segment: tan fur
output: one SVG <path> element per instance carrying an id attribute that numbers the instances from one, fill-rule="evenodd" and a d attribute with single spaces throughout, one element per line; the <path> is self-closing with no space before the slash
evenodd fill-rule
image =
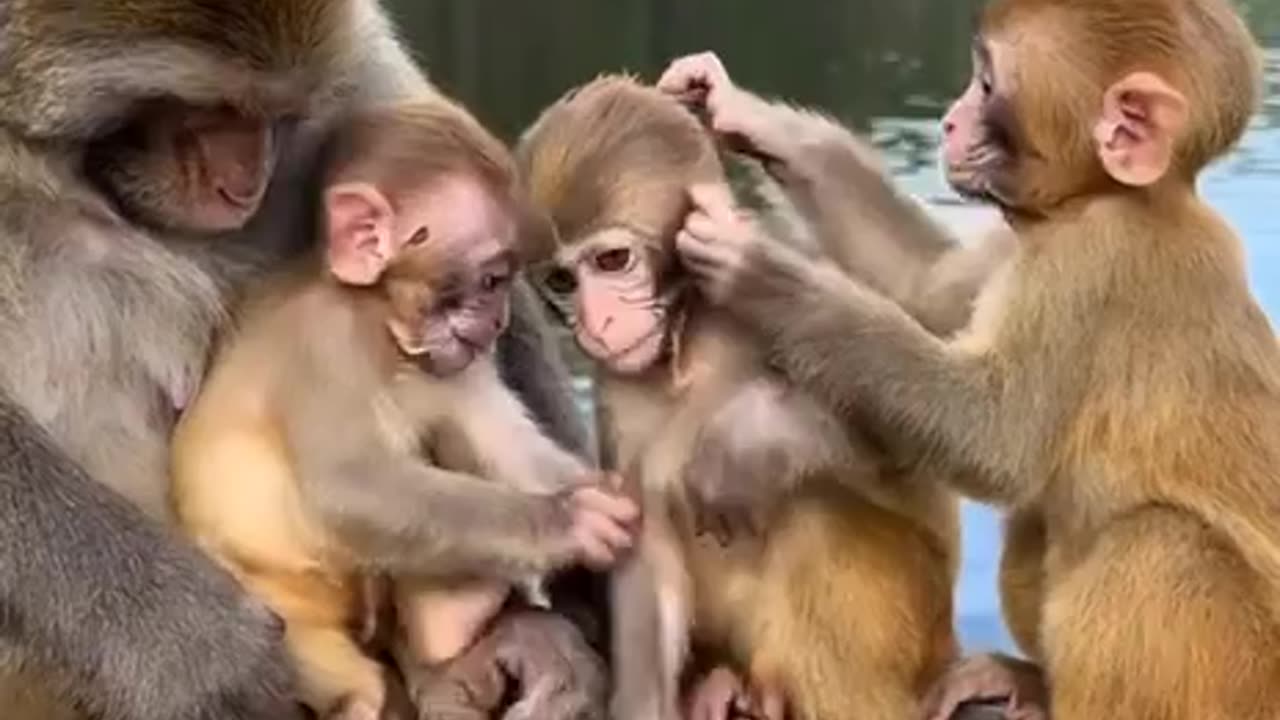
<path id="1" fill-rule="evenodd" d="M 751 341 L 724 316 L 689 299 L 685 324 L 673 327 L 673 356 L 637 378 L 600 373 L 602 441 L 611 460 L 645 496 L 646 518 L 637 564 L 621 573 L 653 572 L 656 586 L 630 588 L 630 592 L 654 592 L 658 625 L 619 618 L 625 637 L 615 637 L 615 663 L 650 657 L 655 631 L 661 635 L 656 667 L 639 666 L 638 672 L 663 675 L 650 683 L 661 697 L 615 697 L 615 714 L 622 718 L 667 717 L 674 713 L 676 676 L 685 662 L 687 634 L 704 654 L 700 662 L 728 662 L 755 684 L 782 689 L 798 718 L 912 718 L 917 697 L 954 653 L 950 593 L 957 562 L 957 509 L 949 493 L 894 477 L 874 449 L 830 420 L 807 398 L 786 387 L 766 370 Z M 723 178 L 706 134 L 672 101 L 626 78 L 606 77 L 579 89 L 551 107 L 524 136 L 519 151 L 532 194 L 552 214 L 567 254 L 598 230 L 615 224 L 634 229 L 654 251 L 659 268 L 674 264 L 671 237 L 682 220 L 686 182 Z M 773 480 L 794 490 L 769 516 L 763 536 L 737 539 L 727 547 L 695 533 L 684 492 L 689 462 L 718 443 L 735 453 L 779 451 L 785 458 L 784 475 Z M 625 614 L 636 598 L 622 597 L 616 612 Z"/>
<path id="2" fill-rule="evenodd" d="M 288 640 L 301 677 L 303 700 L 322 714 L 354 696 L 377 708 L 383 700 L 379 666 L 356 645 L 351 627 L 363 618 L 357 577 L 369 567 L 312 510 L 292 459 L 299 450 L 288 442 L 280 413 L 287 411 L 280 391 L 300 370 L 294 353 L 284 350 L 292 342 L 307 343 L 299 329 L 343 321 L 354 305 L 341 289 L 313 280 L 289 286 L 254 304 L 229 346 L 222 351 L 199 397 L 175 431 L 173 476 L 175 507 L 186 531 L 286 619 Z M 517 401 L 499 382 L 493 360 L 484 357 L 450 381 L 437 380 L 406 363 L 368 398 L 380 426 L 375 433 L 387 443 L 387 451 L 410 457 L 424 451 L 450 469 L 506 480 L 524 479 L 530 465 L 548 468 L 546 456 L 564 464 L 556 479 L 581 476 L 583 466 L 542 436 Z M 391 343 L 378 340 L 379 323 L 346 337 L 378 348 Z M 414 584 L 411 596 L 418 603 L 440 581 L 429 579 Z M 480 440 L 491 432 L 499 437 L 499 448 Z M 395 363 L 393 350 L 386 348 L 380 362 Z M 359 313 L 375 323 L 378 315 L 366 307 Z M 315 384 L 307 392 L 321 392 L 323 385 Z"/>
<path id="3" fill-rule="evenodd" d="M 425 203 L 433 189 L 470 181 L 494 202 L 493 232 L 504 232 L 515 203 L 515 175 L 509 153 L 463 110 L 439 98 L 427 102 L 403 103 L 354 116 L 336 133 L 325 188 L 369 182 L 399 215 L 384 219 L 389 235 L 371 286 L 348 286 L 337 280 L 331 264 L 373 252 L 340 240 L 329 216 L 321 217 L 323 261 L 311 260 L 267 281 L 242 307 L 235 332 L 219 350 L 208 379 L 174 433 L 172 470 L 174 509 L 186 532 L 283 618 L 304 702 L 318 713 L 381 712 L 386 699 L 381 667 L 358 644 L 355 630 L 380 608 L 367 606 L 372 572 L 390 570 L 400 625 L 394 651 L 404 669 L 447 660 L 466 648 L 500 607 L 511 585 L 477 567 L 421 562 L 409 573 L 361 550 L 349 540 L 352 533 L 379 531 L 345 515 L 349 500 L 337 501 L 338 520 L 320 509 L 332 472 L 380 503 L 395 504 L 394 490 L 350 467 L 351 458 L 373 451 L 408 467 L 432 465 L 453 472 L 435 481 L 444 484 L 490 481 L 545 498 L 585 478 L 584 464 L 543 435 L 502 380 L 488 347 L 457 374 L 439 378 L 422 369 L 395 329 L 451 321 L 430 315 L 449 282 L 470 293 L 468 268 L 445 264 L 466 249 L 457 247 L 456 230 L 430 220 L 436 243 L 411 244 L 403 235 L 414 203 Z M 342 442 L 326 438 L 351 437 L 370 446 L 317 465 L 314 460 Z M 337 409 L 314 417 L 314 407 L 299 404 L 299 394 L 312 399 L 330 396 Z M 431 525 L 423 510 L 447 512 L 448 502 L 426 508 L 410 496 L 398 500 L 417 509 L 416 524 Z M 398 535 L 404 509 L 372 517 Z M 502 258 L 510 237 L 476 239 L 493 244 L 485 259 Z M 299 435 L 298 426 L 317 427 L 332 423 L 317 436 Z M 505 323 L 505 306 L 486 322 Z M 441 522 L 438 543 L 453 542 Z M 419 153 L 432 158 L 428 163 L 404 160 Z M 531 520 L 514 515 L 505 520 L 518 526 Z M 422 474 L 422 493 L 434 477 Z"/>
<path id="4" fill-rule="evenodd" d="M 297 253 L 308 214 L 316 148 L 336 116 L 378 102 L 437 94 L 398 41 L 378 0 L 283 0 L 267 2 L 184 0 L 17 0 L 0 4 L 0 241 L 0 335 L 7 359 L 0 366 L 0 439 L 6 447 L 0 469 L 9 498 L 0 514 L 6 572 L 0 581 L 4 607 L 23 621 L 0 637 L 0 709 L 20 720 L 62 717 L 72 705 L 102 720 L 164 720 L 186 716 L 285 715 L 290 685 L 270 614 L 168 527 L 166 444 L 177 415 L 195 390 L 231 301 L 247 278 Z M 283 126 L 269 194 L 245 227 L 213 238 L 159 228 L 124 205 L 110 179 L 89 172 L 96 149 L 110 156 L 121 131 L 147 119 L 142 110 L 160 97 L 177 106 L 229 106 Z M 516 294 L 512 332 L 501 345 L 503 373 L 557 437 L 580 446 L 585 435 L 567 392 L 567 377 L 527 287 Z M 152 178 L 140 191 L 166 194 L 165 178 Z M 48 685 L 49 707 L 33 708 L 40 684 Z"/>
<path id="5" fill-rule="evenodd" d="M 1000 198 L 1017 237 L 1016 253 L 997 268 L 977 299 L 970 326 L 950 344 L 931 336 L 892 302 L 838 271 L 761 244 L 725 302 L 766 340 L 770 358 L 790 377 L 850 419 L 868 423 L 968 494 L 1012 509 L 1000 579 L 1005 612 L 1018 643 L 1048 671 L 1049 709 L 1056 720 L 1241 718 L 1271 720 L 1280 712 L 1280 536 L 1273 516 L 1280 488 L 1280 358 L 1272 329 L 1248 288 L 1239 239 L 1195 193 L 1194 182 L 1204 163 L 1235 145 L 1256 97 L 1256 50 L 1228 2 L 1084 0 L 1074 3 L 1009 0 L 992 3 L 981 36 L 1004 49 L 995 71 L 1012 123 L 1041 155 L 1009 157 L 1016 194 Z M 1095 98 L 1133 67 L 1150 67 L 1192 103 L 1188 126 L 1171 143 L 1178 162 L 1170 174 L 1150 187 L 1127 187 L 1104 179 L 1085 134 L 1098 115 Z M 1093 56 L 1065 78 L 1039 72 L 1046 47 Z M 1009 82 L 1014 71 L 1028 82 Z"/>

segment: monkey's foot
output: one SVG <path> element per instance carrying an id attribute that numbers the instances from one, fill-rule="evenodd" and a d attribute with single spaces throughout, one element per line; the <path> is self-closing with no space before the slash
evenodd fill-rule
<path id="1" fill-rule="evenodd" d="M 606 715 L 606 682 L 603 664 L 570 621 L 553 613 L 528 610 L 515 610 L 502 613 L 491 629 L 456 659 L 439 666 L 419 666 L 404 672 L 420 720 L 487 720 L 500 711 L 505 697 L 515 695 L 516 701 L 501 715 L 506 720 L 603 720 Z"/>
<path id="2" fill-rule="evenodd" d="M 504 715 L 504 720 L 605 720 L 607 704 L 607 683 L 603 662 L 589 646 L 575 625 L 562 616 L 538 610 L 515 610 L 504 615 L 493 632 L 497 641 L 499 662 L 505 671 L 519 683 L 518 699 Z"/>
<path id="3" fill-rule="evenodd" d="M 402 668 L 406 690 L 416 710 L 418 720 L 489 720 L 498 710 L 510 681 L 496 662 L 496 644 L 491 634 L 482 637 L 460 656 L 449 662 L 439 666 L 423 664 Z"/>
<path id="4" fill-rule="evenodd" d="M 738 718 L 753 720 L 785 720 L 785 704 L 782 694 L 774 688 L 755 684 L 749 689 L 738 674 L 729 668 L 720 665 L 706 674 L 695 686 L 689 695 L 686 710 L 686 720 L 731 720 Z"/>
<path id="5" fill-rule="evenodd" d="M 1006 720 L 1048 720 L 1047 693 L 1041 671 L 1033 664 L 1007 657 L 992 655 L 979 655 L 961 661 L 948 670 L 929 693 L 923 704 L 923 717 L 927 720 L 960 720 L 981 708 L 986 713 L 979 717 Z"/>

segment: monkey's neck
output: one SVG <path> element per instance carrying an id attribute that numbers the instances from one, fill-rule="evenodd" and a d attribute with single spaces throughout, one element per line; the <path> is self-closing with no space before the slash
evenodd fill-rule
<path id="1" fill-rule="evenodd" d="M 1034 234 L 1047 228 L 1057 228 L 1085 221 L 1100 211 L 1108 215 L 1149 217 L 1153 215 L 1167 219 L 1185 213 L 1187 208 L 1205 208 L 1197 193 L 1193 179 L 1174 177 L 1152 186 L 1143 188 L 1115 187 L 1105 191 L 1094 191 L 1066 198 L 1049 207 L 1025 208 L 1001 206 L 1000 210 L 1007 223 L 1022 236 Z"/>

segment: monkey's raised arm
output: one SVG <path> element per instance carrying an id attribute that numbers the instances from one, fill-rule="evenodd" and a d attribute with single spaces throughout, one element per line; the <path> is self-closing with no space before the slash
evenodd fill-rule
<path id="1" fill-rule="evenodd" d="M 687 99 L 701 97 L 711 128 L 732 146 L 758 158 L 814 230 L 823 249 L 842 268 L 896 302 L 933 333 L 946 334 L 963 326 L 969 317 L 971 301 L 992 271 L 1012 253 L 1010 233 L 994 232 L 975 245 L 963 245 L 933 221 L 918 203 L 900 194 L 877 159 L 874 151 L 846 128 L 825 115 L 779 102 L 770 102 L 734 85 L 719 59 L 709 52 L 674 60 L 659 82 L 659 87 Z"/>
<path id="2" fill-rule="evenodd" d="M 883 426 L 885 436 L 907 439 L 911 446 L 901 449 L 928 458 L 937 452 L 946 467 L 965 469 L 953 478 L 963 491 L 977 498 L 1003 503 L 1016 502 L 1030 491 L 1024 484 L 1034 478 L 1049 437 L 1044 421 L 1029 405 L 1035 398 L 1010 398 L 1001 394 L 1001 368 L 987 356 L 968 353 L 937 339 L 896 304 L 853 280 L 829 263 L 815 263 L 773 243 L 755 242 L 726 304 L 763 335 L 772 363 L 843 417 L 858 423 Z"/>
<path id="3" fill-rule="evenodd" d="M 464 401 L 451 414 L 450 421 L 457 424 L 483 469 L 478 473 L 489 479 L 527 492 L 546 493 L 559 491 L 588 481 L 588 467 L 584 461 L 564 449 L 544 433 L 517 397 L 502 383 L 493 364 L 486 362 L 483 367 L 472 368 L 478 382 L 469 383 Z"/>
<path id="4" fill-rule="evenodd" d="M 897 303 L 934 334 L 944 335 L 964 327 L 969 318 L 972 300 L 994 270 L 1012 255 L 1014 237 L 1007 231 L 989 232 L 972 245 L 961 244 L 934 221 L 918 202 L 900 192 L 875 157 L 874 151 L 847 129 L 825 116 L 775 103 L 770 112 L 795 115 L 789 125 L 804 129 L 784 161 L 770 165 L 774 177 L 812 227 L 825 251 L 839 266 Z"/>

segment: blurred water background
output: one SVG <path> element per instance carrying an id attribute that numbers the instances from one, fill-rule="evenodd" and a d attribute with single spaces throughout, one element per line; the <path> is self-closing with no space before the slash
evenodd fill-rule
<path id="1" fill-rule="evenodd" d="M 970 39 L 980 0 L 612 0 L 538 0 L 390 0 L 402 28 L 436 82 L 469 105 L 485 123 L 511 140 L 539 111 L 569 88 L 605 71 L 630 70 L 651 81 L 675 56 L 704 49 L 716 50 L 740 85 L 821 107 L 869 135 L 892 158 L 894 171 L 903 186 L 927 200 L 958 227 L 983 222 L 987 214 L 959 204 L 936 170 L 937 119 L 968 77 Z M 1239 5 L 1268 53 L 1268 92 L 1265 105 L 1241 148 L 1206 173 L 1202 190 L 1247 240 L 1252 285 L 1273 320 L 1280 318 L 1280 0 L 1240 0 Z M 1001 529 L 998 515 L 975 504 L 965 507 L 964 564 L 958 591 L 957 625 L 968 649 L 1012 648 L 1001 619 L 995 585 Z"/>

